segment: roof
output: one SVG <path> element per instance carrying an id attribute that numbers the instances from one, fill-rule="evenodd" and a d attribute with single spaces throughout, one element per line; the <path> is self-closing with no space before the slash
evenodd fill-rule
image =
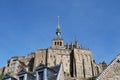
<path id="1" fill-rule="evenodd" d="M 47 70 L 47 76 L 48 80 L 56 80 L 59 72 L 60 70 L 61 64 L 59 65 L 48 67 L 43 64 L 40 63 L 38 66 L 37 68 L 36 66 L 36 71 L 41 70 L 46 68 Z"/>
<path id="2" fill-rule="evenodd" d="M 28 73 L 23 69 L 19 72 L 18 71 L 18 76 L 24 74 Z"/>
<path id="3" fill-rule="evenodd" d="M 6 74 L 3 78 L 3 80 L 5 79 L 12 78 L 12 79 L 17 80 L 17 79 L 13 77 L 8 74 Z"/>
<path id="4" fill-rule="evenodd" d="M 61 64 L 59 65 L 58 65 L 50 67 L 48 67 L 56 72 L 59 72 Z"/>
<path id="5" fill-rule="evenodd" d="M 48 70 L 49 70 L 53 73 L 52 74 L 50 77 L 48 74 L 47 78 L 48 76 L 48 80 L 56 80 L 59 72 L 60 68 L 61 65 L 57 65 L 55 66 L 49 67 Z"/>
<path id="6" fill-rule="evenodd" d="M 36 71 L 47 67 L 43 64 L 41 63 L 36 67 L 35 71 L 36 69 Z"/>
<path id="7" fill-rule="evenodd" d="M 57 36 L 54 38 L 52 39 L 54 40 L 65 40 L 61 37 Z"/>
<path id="8" fill-rule="evenodd" d="M 31 73 L 26 72 L 23 68 L 18 74 L 18 76 L 21 75 L 26 74 L 34 77 L 35 76 Z"/>

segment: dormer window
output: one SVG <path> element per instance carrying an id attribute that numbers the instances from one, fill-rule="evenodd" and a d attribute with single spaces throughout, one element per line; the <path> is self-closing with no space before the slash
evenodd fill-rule
<path id="1" fill-rule="evenodd" d="M 23 69 L 19 72 L 18 73 L 18 80 L 35 80 L 35 78 L 32 74 L 27 72 Z"/>
<path id="2" fill-rule="evenodd" d="M 43 80 L 43 71 L 39 71 L 41 72 L 38 72 L 38 80 Z"/>
<path id="3" fill-rule="evenodd" d="M 4 76 L 2 80 L 17 80 L 17 79 L 7 74 L 5 75 Z M 0 80 L 1 80 L 1 79 L 0 78 Z"/>
<path id="4" fill-rule="evenodd" d="M 18 80 L 24 80 L 24 76 L 22 76 L 18 78 L 20 79 Z"/>

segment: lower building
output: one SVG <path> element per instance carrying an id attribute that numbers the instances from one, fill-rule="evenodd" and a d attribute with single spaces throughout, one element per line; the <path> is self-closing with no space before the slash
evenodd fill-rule
<path id="1" fill-rule="evenodd" d="M 17 80 L 17 79 L 7 74 L 3 77 L 3 79 L 1 80 Z"/>
<path id="2" fill-rule="evenodd" d="M 62 64 L 54 66 L 48 67 L 43 64 L 40 63 L 39 66 L 36 67 L 35 72 L 31 73 L 26 71 L 23 69 L 19 72 L 18 73 L 16 78 L 11 76 L 7 74 L 4 76 L 2 80 L 65 80 L 64 77 L 63 69 Z"/>
<path id="3" fill-rule="evenodd" d="M 120 80 L 120 53 L 108 66 L 97 78 L 96 80 Z"/>
<path id="4" fill-rule="evenodd" d="M 30 73 L 27 72 L 23 69 L 18 73 L 17 80 L 35 80 L 35 76 Z"/>

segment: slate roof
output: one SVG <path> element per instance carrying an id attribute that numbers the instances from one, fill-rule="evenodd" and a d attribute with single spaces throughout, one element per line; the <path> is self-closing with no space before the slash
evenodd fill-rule
<path id="1" fill-rule="evenodd" d="M 19 72 L 18 71 L 18 76 L 24 74 L 28 73 L 23 69 Z"/>
<path id="2" fill-rule="evenodd" d="M 10 78 L 13 80 L 17 80 L 17 79 L 13 77 L 8 74 L 6 74 L 3 78 L 2 80 L 4 80 Z"/>
<path id="3" fill-rule="evenodd" d="M 18 76 L 24 74 L 25 74 L 35 77 L 32 73 L 30 73 L 26 72 L 23 68 L 18 74 Z"/>
<path id="4" fill-rule="evenodd" d="M 40 63 L 38 66 L 37 68 L 36 66 L 36 71 L 41 70 L 46 68 L 47 70 L 47 77 L 48 79 L 46 80 L 56 80 L 59 72 L 60 68 L 61 65 L 59 65 L 48 67 L 43 64 Z"/>
<path id="5" fill-rule="evenodd" d="M 48 67 L 58 73 L 60 69 L 60 66 L 62 65 L 55 65 L 57 66 Z"/>
<path id="6" fill-rule="evenodd" d="M 58 65 L 50 67 L 49 66 L 48 70 L 51 70 L 53 75 L 49 76 L 48 79 L 49 80 L 56 80 L 59 72 L 60 68 L 61 65 Z"/>
<path id="7" fill-rule="evenodd" d="M 46 68 L 46 66 L 44 64 L 40 63 L 36 68 L 35 70 L 37 71 L 38 70 Z"/>

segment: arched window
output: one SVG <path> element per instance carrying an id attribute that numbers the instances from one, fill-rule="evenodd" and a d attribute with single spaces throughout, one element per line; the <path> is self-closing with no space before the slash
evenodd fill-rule
<path id="1" fill-rule="evenodd" d="M 62 42 L 60 42 L 60 46 L 62 46 Z"/>
<path id="2" fill-rule="evenodd" d="M 55 44 L 56 46 L 56 41 Z"/>

